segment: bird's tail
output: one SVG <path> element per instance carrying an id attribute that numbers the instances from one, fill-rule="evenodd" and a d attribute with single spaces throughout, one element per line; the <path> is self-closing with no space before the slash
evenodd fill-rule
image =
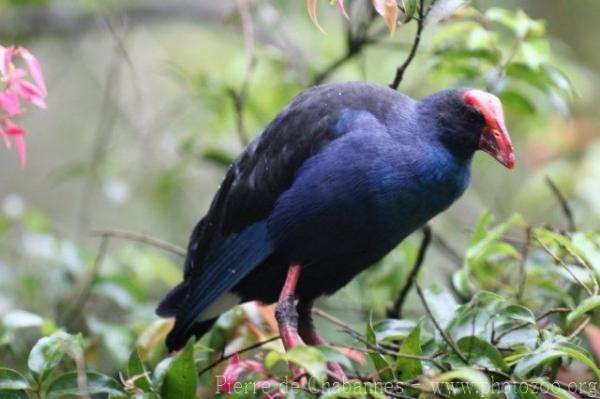
<path id="1" fill-rule="evenodd" d="M 176 334 L 170 333 L 167 337 L 166 341 L 166 345 L 169 351 L 170 352 L 179 350 L 184 347 L 191 336 L 194 335 L 198 339 L 208 332 L 216 322 L 217 318 L 206 320 L 194 323 L 190 329 L 184 334 Z"/>
<path id="2" fill-rule="evenodd" d="M 188 281 L 183 281 L 171 290 L 161 302 L 158 306 L 155 311 L 158 316 L 165 318 L 174 317 L 176 316 L 186 297 L 189 290 Z"/>
<path id="3" fill-rule="evenodd" d="M 268 237 L 266 221 L 262 221 L 250 226 L 239 232 L 229 234 L 213 243 L 206 257 L 203 261 L 202 272 L 195 276 L 190 276 L 182 283 L 173 289 L 161 303 L 156 311 L 158 315 L 170 317 L 175 316 L 175 323 L 167 338 L 167 345 L 170 350 L 178 349 L 186 343 L 190 336 L 194 335 L 198 337 L 205 333 L 212 325 L 216 317 L 226 309 L 230 308 L 240 302 L 241 298 L 229 291 L 273 252 L 274 248 L 273 242 Z"/>

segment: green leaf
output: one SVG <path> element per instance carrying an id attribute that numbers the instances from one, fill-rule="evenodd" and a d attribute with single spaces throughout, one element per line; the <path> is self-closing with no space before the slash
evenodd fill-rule
<path id="1" fill-rule="evenodd" d="M 407 20 L 413 17 L 417 9 L 417 0 L 402 0 L 402 2 L 404 13 L 406 17 L 405 20 Z"/>
<path id="2" fill-rule="evenodd" d="M 452 276 L 452 284 L 457 293 L 463 298 L 469 298 L 472 294 L 475 289 L 474 285 L 471 281 L 469 277 L 470 273 L 469 267 L 467 262 L 462 268 L 455 272 Z"/>
<path id="3" fill-rule="evenodd" d="M 572 96 L 575 95 L 575 88 L 571 82 L 564 73 L 557 69 L 549 65 L 545 64 L 540 68 L 544 73 L 547 78 L 553 83 L 555 87 L 559 89 Z"/>
<path id="4" fill-rule="evenodd" d="M 28 363 L 29 369 L 43 381 L 61 361 L 66 352 L 73 354 L 81 350 L 81 345 L 79 339 L 75 336 L 66 333 L 62 331 L 59 331 L 50 336 L 41 338 L 34 346 L 29 354 Z"/>
<path id="5" fill-rule="evenodd" d="M 504 235 L 512 226 L 521 225 L 525 223 L 522 217 L 518 214 L 514 214 L 507 220 L 491 230 L 485 232 L 484 236 L 481 239 L 477 240 L 475 245 L 470 247 L 466 254 L 469 259 L 475 258 L 481 256 L 488 248 L 492 244 L 504 236 Z"/>
<path id="6" fill-rule="evenodd" d="M 479 371 L 473 369 L 467 368 L 460 368 L 447 372 L 438 377 L 439 382 L 448 382 L 457 380 L 467 382 L 471 386 L 477 389 L 481 395 L 487 395 L 491 391 L 491 387 L 490 382 L 486 375 Z"/>
<path id="7" fill-rule="evenodd" d="M 118 382 L 114 379 L 105 375 L 93 372 L 85 372 L 86 383 L 85 388 L 88 394 L 93 395 L 102 393 L 111 395 L 120 396 L 124 395 L 124 391 Z M 80 396 L 81 392 L 79 385 L 79 376 L 77 372 L 70 372 L 61 375 L 52 381 L 48 387 L 46 397 L 50 399 L 60 398 L 67 395 L 76 396 Z"/>
<path id="8" fill-rule="evenodd" d="M 508 367 L 498 349 L 486 341 L 476 336 L 470 336 L 466 337 L 463 337 L 456 342 L 461 351 L 469 361 L 471 363 L 477 364 L 490 369 L 502 370 L 506 370 Z"/>
<path id="9" fill-rule="evenodd" d="M 287 360 L 298 365 L 302 368 L 314 378 L 321 383 L 323 383 L 327 376 L 326 356 L 318 349 L 314 347 L 302 345 L 300 345 L 291 349 L 286 355 Z"/>
<path id="10" fill-rule="evenodd" d="M 527 41 L 521 44 L 520 50 L 523 55 L 523 59 L 529 66 L 533 68 L 537 68 L 541 66 L 541 64 L 547 61 L 549 57 L 550 53 L 550 47 L 546 39 L 540 38 L 535 38 L 537 39 Z"/>
<path id="11" fill-rule="evenodd" d="M 541 387 L 546 391 L 554 395 L 560 399 L 575 399 L 577 398 L 569 393 L 569 392 L 562 389 L 554 384 L 547 381 L 541 378 L 536 378 L 526 381 L 528 382 Z"/>
<path id="12" fill-rule="evenodd" d="M 266 354 L 264 361 L 264 365 L 268 370 L 273 371 L 277 364 L 283 361 L 285 361 L 285 356 L 281 353 L 277 351 L 271 351 Z"/>
<path id="13" fill-rule="evenodd" d="M 394 376 L 391 365 L 382 354 L 370 351 L 369 356 L 375 368 L 376 372 L 378 372 L 380 376 L 382 381 L 393 381 L 395 377 Z M 372 345 L 377 345 L 376 335 L 371 320 L 367 325 L 366 336 L 367 342 Z M 373 349 L 369 348 L 371 350 Z"/>
<path id="14" fill-rule="evenodd" d="M 508 108 L 525 115 L 530 115 L 536 113 L 536 107 L 526 96 L 519 92 L 514 90 L 504 90 L 499 93 L 499 97 L 503 104 Z"/>
<path id="15" fill-rule="evenodd" d="M 422 365 L 421 360 L 408 358 L 399 355 L 396 362 L 396 367 L 398 378 L 401 380 L 410 380 L 422 374 Z M 421 330 L 420 324 L 417 324 L 413 329 L 408 336 L 402 343 L 400 350 L 401 354 L 415 355 L 419 356 L 422 355 L 422 351 L 420 342 Z"/>
<path id="16" fill-rule="evenodd" d="M 128 362 L 128 378 L 133 381 L 134 385 L 144 391 L 150 391 L 150 381 L 148 377 L 148 374 L 144 366 L 137 349 L 134 349 L 130 355 Z"/>
<path id="17" fill-rule="evenodd" d="M 557 345 L 557 349 L 563 352 L 567 356 L 571 358 L 579 361 L 583 363 L 589 367 L 591 371 L 593 371 L 596 376 L 597 381 L 600 382 L 600 369 L 595 363 L 593 359 L 581 348 L 573 344 L 567 343 L 562 343 Z"/>
<path id="18" fill-rule="evenodd" d="M 44 319 L 40 316 L 36 314 L 27 311 L 21 310 L 12 310 L 4 315 L 2 319 L 2 324 L 6 327 L 10 329 L 24 328 L 33 327 L 40 327 L 44 323 Z"/>
<path id="19" fill-rule="evenodd" d="M 527 322 L 532 324 L 536 324 L 536 319 L 532 312 L 527 308 L 523 306 L 519 305 L 510 305 L 498 312 L 498 318 L 507 318 L 518 321 Z"/>
<path id="20" fill-rule="evenodd" d="M 339 350 L 335 348 L 327 346 L 319 346 L 317 347 L 323 354 L 327 362 L 336 362 L 341 366 L 348 369 L 352 369 L 352 363 L 350 359 L 343 353 Z"/>
<path id="21" fill-rule="evenodd" d="M 167 366 L 160 388 L 161 396 L 167 399 L 187 399 L 195 397 L 197 382 L 197 374 L 196 365 L 194 359 L 194 338 L 189 340 L 184 349 L 179 352 Z"/>
<path id="22" fill-rule="evenodd" d="M 373 327 L 376 337 L 377 343 L 385 340 L 398 340 L 405 339 L 414 328 L 416 324 L 414 321 L 409 320 L 388 319 L 377 322 Z"/>
<path id="23" fill-rule="evenodd" d="M 162 386 L 168 370 L 170 365 L 174 359 L 174 357 L 166 357 L 157 364 L 154 370 L 152 377 L 152 382 L 154 386 L 158 389 Z"/>
<path id="24" fill-rule="evenodd" d="M 0 368 L 0 390 L 22 390 L 30 388 L 29 383 L 25 377 L 17 371 L 7 368 Z"/>
<path id="25" fill-rule="evenodd" d="M 331 389 L 327 389 L 319 395 L 319 399 L 335 399 L 358 398 L 362 399 L 366 398 L 381 399 L 385 399 L 387 398 L 382 389 L 376 386 L 373 388 L 371 384 L 353 380 L 351 380 L 342 384 L 334 384 Z"/>
<path id="26" fill-rule="evenodd" d="M 518 376 L 523 377 L 527 376 L 530 372 L 538 367 L 551 362 L 553 360 L 563 356 L 562 352 L 555 350 L 549 350 L 547 351 L 539 352 L 523 357 L 517 364 L 513 373 Z"/>
<path id="27" fill-rule="evenodd" d="M 28 399 L 30 398 L 28 394 L 26 392 L 18 390 L 0 390 L 0 398 L 5 399 Z"/>
<path id="28" fill-rule="evenodd" d="M 488 229 L 491 223 L 495 219 L 492 213 L 486 210 L 480 217 L 476 226 L 472 234 L 470 242 L 470 246 L 473 246 L 481 241 L 486 237 Z"/>
<path id="29" fill-rule="evenodd" d="M 568 314 L 566 320 L 567 326 L 570 326 L 575 321 L 579 320 L 582 316 L 600 306 L 600 295 L 589 297 L 584 300 L 572 311 Z"/>
<path id="30" fill-rule="evenodd" d="M 485 12 L 485 16 L 488 20 L 500 23 L 513 32 L 516 37 L 520 39 L 541 37 L 545 30 L 544 22 L 534 20 L 525 14 L 521 9 L 514 12 L 503 8 L 496 7 L 492 7 Z"/>

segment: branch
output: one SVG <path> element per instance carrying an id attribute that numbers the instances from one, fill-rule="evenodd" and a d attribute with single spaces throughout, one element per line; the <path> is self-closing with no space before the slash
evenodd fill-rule
<path id="1" fill-rule="evenodd" d="M 527 278 L 526 267 L 527 257 L 528 259 L 532 238 L 532 232 L 531 227 L 527 227 L 525 231 L 526 236 L 525 238 L 525 242 L 522 247 L 521 252 L 521 260 L 519 266 L 520 277 L 518 289 L 516 297 L 520 301 L 522 301 L 526 286 Z"/>
<path id="2" fill-rule="evenodd" d="M 432 236 L 432 230 L 429 225 L 425 225 L 422 230 L 423 232 L 423 237 L 418 252 L 417 257 L 404 285 L 401 290 L 392 307 L 387 310 L 387 316 L 391 318 L 400 318 L 402 313 L 402 308 L 410 290 L 417 277 L 419 271 L 424 261 L 426 252 L 431 242 Z"/>
<path id="3" fill-rule="evenodd" d="M 58 325 L 67 326 L 72 323 L 83 310 L 85 305 L 90 297 L 93 286 L 98 276 L 98 271 L 106 253 L 109 241 L 109 237 L 103 236 L 91 269 L 86 278 L 83 279 L 81 283 L 82 287 L 79 296 L 75 299 L 69 301 L 70 305 L 64 312 Z"/>
<path id="4" fill-rule="evenodd" d="M 355 35 L 352 31 L 351 26 L 348 25 L 346 33 L 347 37 L 347 51 L 318 73 L 312 81 L 311 80 L 310 86 L 319 85 L 329 78 L 330 75 L 338 69 L 356 56 L 360 54 L 367 45 L 378 43 L 381 34 L 377 33 L 370 37 L 367 34 L 368 30 L 376 19 L 376 13 L 372 11 L 368 20 L 364 22 L 364 26 L 362 24 Z"/>
<path id="5" fill-rule="evenodd" d="M 553 259 L 556 263 L 563 267 L 576 283 L 586 290 L 589 296 L 594 296 L 593 291 L 585 284 L 570 270 L 568 266 L 563 259 L 556 255 L 537 237 L 536 239 L 539 244 Z"/>
<path id="6" fill-rule="evenodd" d="M 420 43 L 422 31 L 423 31 L 425 18 L 428 14 L 424 10 L 424 0 L 420 0 L 419 5 L 418 12 L 417 27 L 413 43 L 409 53 L 407 57 L 403 63 L 396 69 L 396 73 L 394 79 L 389 87 L 395 90 L 397 90 L 403 78 L 405 72 L 408 67 L 413 60 L 416 54 L 418 47 Z M 435 0 L 431 4 L 429 10 L 433 4 L 434 4 Z"/>
<path id="7" fill-rule="evenodd" d="M 449 346 L 456 355 L 460 358 L 463 363 L 468 364 L 468 362 L 465 356 L 460 350 L 457 345 L 454 341 L 439 324 L 433 315 L 426 300 L 421 288 L 419 284 L 415 281 L 414 283 L 415 287 L 424 307 L 427 314 L 433 323 L 436 329 L 441 335 L 444 340 Z"/>
<path id="8" fill-rule="evenodd" d="M 455 264 L 460 267 L 464 261 L 462 255 L 449 244 L 447 240 L 438 233 L 434 234 L 432 232 L 432 244 L 437 246 L 441 250 L 445 252 L 448 256 L 452 258 Z"/>
<path id="9" fill-rule="evenodd" d="M 576 231 L 576 225 L 573 214 L 572 210 L 565 197 L 557 186 L 550 177 L 546 177 L 546 182 L 550 188 L 552 192 L 556 197 L 567 220 L 568 227 L 569 231 Z"/>
<path id="10" fill-rule="evenodd" d="M 503 337 L 515 331 L 525 327 L 531 324 L 529 321 L 526 321 L 515 325 L 499 334 L 498 336 L 492 337 L 491 342 L 493 345 L 497 345 Z M 566 313 L 571 311 L 571 309 L 564 307 L 560 307 L 562 308 L 557 308 L 551 309 L 540 315 L 536 317 L 536 322 L 539 322 L 547 317 L 552 314 L 557 313 Z"/>
<path id="11" fill-rule="evenodd" d="M 106 160 L 110 142 L 118 116 L 119 101 L 118 100 L 118 89 L 121 87 L 122 77 L 121 65 L 124 60 L 122 49 L 121 39 L 114 35 L 114 47 L 110 62 L 107 68 L 106 73 L 103 95 L 98 117 L 94 131 L 92 145 L 90 149 L 89 162 L 79 201 L 77 213 L 77 231 L 80 233 L 88 229 L 90 218 L 94 203 L 94 191 L 100 180 L 100 171 L 102 166 Z M 110 21 L 106 20 L 107 26 L 112 26 Z M 113 29 L 109 32 L 116 32 Z"/>
<path id="12" fill-rule="evenodd" d="M 236 4 L 237 10 L 240 16 L 246 52 L 248 59 L 248 65 L 244 77 L 238 90 L 232 88 L 228 91 L 233 101 L 236 124 L 236 130 L 242 146 L 246 146 L 249 142 L 248 136 L 243 117 L 247 94 L 248 87 L 253 76 L 257 62 L 255 51 L 255 31 L 247 0 L 236 0 Z"/>
<path id="13" fill-rule="evenodd" d="M 94 236 L 111 237 L 140 242 L 146 244 L 156 247 L 184 258 L 186 257 L 187 252 L 185 249 L 157 238 L 151 236 L 144 233 L 138 233 L 115 229 L 93 229 L 91 234 Z"/>
<path id="14" fill-rule="evenodd" d="M 355 334 L 361 336 L 363 335 L 349 325 L 343 322 L 335 317 L 324 311 L 316 307 L 312 309 L 312 313 L 326 320 L 348 332 L 354 335 Z"/>
<path id="15" fill-rule="evenodd" d="M 258 348 L 267 343 L 280 339 L 278 335 L 258 342 L 228 355 L 224 355 L 222 354 L 220 358 L 206 367 L 202 369 L 198 372 L 198 376 L 202 375 L 206 372 L 214 368 L 221 363 L 235 356 L 249 351 Z"/>

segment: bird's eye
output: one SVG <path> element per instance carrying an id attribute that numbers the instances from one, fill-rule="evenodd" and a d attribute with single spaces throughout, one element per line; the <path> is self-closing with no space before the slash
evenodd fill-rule
<path id="1" fill-rule="evenodd" d="M 481 114 L 478 110 L 473 107 L 469 107 L 467 114 L 467 119 L 469 123 L 474 124 L 478 122 L 482 119 L 482 115 Z"/>

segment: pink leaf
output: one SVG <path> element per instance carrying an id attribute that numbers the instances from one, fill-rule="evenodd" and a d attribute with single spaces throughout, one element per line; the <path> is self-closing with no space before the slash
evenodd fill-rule
<path id="1" fill-rule="evenodd" d="M 0 45 L 0 74 L 5 75 L 7 74 L 7 70 L 6 69 L 4 59 L 5 61 L 5 57 L 7 50 L 5 47 Z"/>
<path id="2" fill-rule="evenodd" d="M 243 369 L 242 365 L 240 365 L 239 354 L 236 353 L 231 359 L 229 363 L 225 369 L 223 375 L 224 382 L 221 389 L 223 393 L 228 394 L 232 393 L 234 387 Z"/>
<path id="3" fill-rule="evenodd" d="M 22 167 L 26 166 L 27 159 L 26 154 L 26 146 L 25 142 L 24 137 L 23 135 L 16 135 L 18 136 L 13 136 L 13 140 L 17 151 L 17 153 L 21 162 Z"/>
<path id="4" fill-rule="evenodd" d="M 0 92 L 0 106 L 9 116 L 13 116 L 22 113 L 19 98 L 17 94 L 13 92 L 8 92 L 4 93 Z"/>
<path id="5" fill-rule="evenodd" d="M 262 363 L 259 362 L 255 360 L 247 360 L 243 362 L 242 361 L 242 366 L 247 370 L 256 373 L 263 373 L 266 371 Z"/>
<path id="6" fill-rule="evenodd" d="M 4 142 L 5 146 L 9 149 L 11 148 L 11 146 L 9 138 L 7 134 L 4 129 L 0 126 L 0 136 Z"/>
<path id="7" fill-rule="evenodd" d="M 14 48 L 15 47 L 11 46 L 6 48 L 2 46 L 2 51 L 0 51 L 1 56 L 2 54 L 2 59 L 0 60 L 1 64 L 1 71 L 3 75 L 7 75 L 9 73 L 12 60 L 14 52 Z"/>
<path id="8" fill-rule="evenodd" d="M 44 97 L 47 95 L 47 91 L 45 83 L 39 62 L 28 50 L 20 46 L 17 51 L 18 51 L 19 55 L 23 58 L 27 65 L 30 73 L 36 85 L 39 90 L 42 97 Z"/>
<path id="9" fill-rule="evenodd" d="M 337 0 L 336 2 L 336 6 L 340 13 L 348 20 L 350 20 L 350 18 L 345 8 L 344 4 L 344 0 Z"/>
<path id="10" fill-rule="evenodd" d="M 25 98 L 40 108 L 45 109 L 47 108 L 46 104 L 43 98 L 44 96 L 40 89 L 34 85 L 24 80 L 16 80 L 11 83 L 10 90 L 21 96 Z"/>
<path id="11" fill-rule="evenodd" d="M 307 10 L 310 18 L 314 25 L 323 33 L 325 33 L 324 29 L 321 27 L 318 21 L 317 14 L 317 4 L 318 0 L 307 0 Z"/>
<path id="12" fill-rule="evenodd" d="M 6 132 L 11 136 L 22 136 L 25 134 L 25 130 L 23 129 L 19 126 L 15 124 L 12 120 L 8 119 L 7 118 L 5 122 L 6 124 Z"/>
<path id="13" fill-rule="evenodd" d="M 384 19 L 387 26 L 390 32 L 390 36 L 394 34 L 396 29 L 399 12 L 398 5 L 396 0 L 386 0 L 384 6 Z"/>
<path id="14" fill-rule="evenodd" d="M 386 1 L 387 0 L 372 0 L 372 3 L 374 8 L 379 15 L 384 16 L 385 12 L 385 8 L 384 5 Z"/>

